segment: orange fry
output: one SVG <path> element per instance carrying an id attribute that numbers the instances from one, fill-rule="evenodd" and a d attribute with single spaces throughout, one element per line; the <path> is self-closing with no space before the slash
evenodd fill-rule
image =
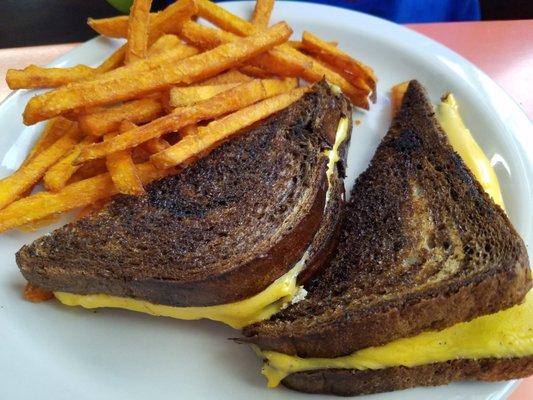
<path id="1" fill-rule="evenodd" d="M 180 23 L 191 18 L 197 11 L 195 4 L 192 0 L 179 0 L 169 6 L 160 12 L 150 14 L 150 32 L 156 32 L 150 36 L 165 33 L 176 33 L 177 29 Z M 95 19 L 89 18 L 87 22 L 90 27 L 98 33 L 104 36 L 118 38 L 127 38 L 129 16 L 118 16 L 109 18 Z M 158 37 L 152 37 L 153 41 Z"/>
<path id="2" fill-rule="evenodd" d="M 169 147 L 170 147 L 170 145 L 165 139 L 159 138 L 154 138 L 147 141 L 141 145 L 148 153 L 153 154 L 160 152 L 164 150 Z"/>
<path id="3" fill-rule="evenodd" d="M 147 124 L 125 132 L 109 140 L 84 147 L 75 163 L 81 163 L 103 157 L 114 152 L 138 146 L 142 143 L 170 132 L 174 132 L 188 125 L 193 124 L 201 120 L 210 119 L 242 108 L 261 100 L 287 91 L 297 86 L 297 80 L 293 79 L 280 80 L 273 79 L 269 80 L 254 80 L 243 84 L 189 107 L 175 109 L 172 113 L 157 119 Z"/>
<path id="4" fill-rule="evenodd" d="M 222 118 L 209 123 L 207 126 L 198 128 L 198 133 L 187 135 L 175 144 L 164 151 L 151 156 L 150 160 L 159 168 L 166 168 L 182 164 L 190 159 L 204 154 L 209 151 L 215 146 L 236 133 L 258 121 L 263 119 L 287 107 L 301 97 L 305 92 L 309 90 L 309 87 L 295 88 L 289 92 L 274 96 L 235 112 Z"/>
<path id="5" fill-rule="evenodd" d="M 253 13 L 251 23 L 262 29 L 267 28 L 274 5 L 274 0 L 256 0 L 255 7 Z"/>
<path id="6" fill-rule="evenodd" d="M 291 56 L 280 51 L 278 47 L 251 59 L 249 63 L 273 74 L 288 77 L 296 77 L 301 76 L 304 70 L 308 65 L 300 60 L 295 59 Z M 189 21 L 183 24 L 180 34 L 189 42 L 203 49 L 208 49 L 239 39 L 239 36 L 217 29 L 210 28 L 191 21 Z"/>
<path id="7" fill-rule="evenodd" d="M 288 25 L 282 22 L 256 35 L 240 39 L 224 44 L 206 52 L 178 61 L 176 57 L 167 58 L 165 62 L 154 66 L 153 60 L 159 57 L 159 55 L 133 63 L 103 75 L 119 76 L 119 79 L 95 80 L 72 83 L 43 94 L 33 97 L 26 106 L 24 113 L 24 124 L 31 124 L 74 110 L 78 108 L 113 103 L 134 98 L 147 93 L 165 89 L 174 84 L 183 83 L 190 84 L 216 75 L 221 72 L 258 55 L 287 40 L 292 31 Z M 142 71 L 145 62 L 154 67 L 146 71 Z M 140 69 L 141 73 L 127 74 Z M 171 50 L 160 55 L 173 52 Z"/>
<path id="8" fill-rule="evenodd" d="M 148 41 L 149 29 L 151 0 L 134 0 L 130 10 L 130 15 L 128 21 L 127 49 L 125 62 L 128 63 L 145 57 L 148 49 Z"/>
<path id="9" fill-rule="evenodd" d="M 231 69 L 221 74 L 203 81 L 199 82 L 200 85 L 214 85 L 232 83 L 242 83 L 250 81 L 254 79 L 234 69 Z"/>
<path id="10" fill-rule="evenodd" d="M 0 232 L 33 222 L 51 215 L 81 207 L 94 203 L 99 200 L 107 198 L 118 193 L 109 174 L 106 173 L 68 185 L 60 191 L 56 193 L 46 192 L 40 192 L 21 199 L 9 205 L 0 211 Z M 175 172 L 174 169 L 161 170 L 157 168 L 149 162 L 136 165 L 138 172 L 143 184 L 147 184 Z"/>
<path id="11" fill-rule="evenodd" d="M 147 54 L 149 56 L 156 54 L 158 54 L 177 46 L 181 43 L 180 39 L 175 35 L 169 34 L 165 34 L 156 40 L 150 47 Z"/>
<path id="12" fill-rule="evenodd" d="M 119 193 L 130 195 L 140 195 L 145 192 L 143 186 L 132 159 L 131 150 L 127 149 L 107 155 L 106 165 L 115 186 Z M 130 129 L 135 128 L 135 125 L 125 120 L 122 123 L 120 129 L 123 132 Z M 115 135 L 109 134 L 105 138 L 106 141 Z"/>
<path id="13" fill-rule="evenodd" d="M 20 197 L 20 195 L 28 190 L 43 176 L 50 166 L 54 165 L 63 155 L 75 146 L 79 139 L 79 131 L 75 124 L 66 135 L 61 137 L 55 142 L 36 156 L 25 165 L 18 169 L 16 172 L 0 181 L 0 209 L 5 207 Z"/>
<path id="14" fill-rule="evenodd" d="M 276 51 L 278 52 L 276 56 L 279 59 L 284 59 L 285 55 L 291 57 L 293 62 L 300 65 L 303 69 L 300 76 L 304 79 L 310 82 L 316 82 L 320 80 L 324 77 L 330 82 L 340 87 L 343 92 L 347 95 L 356 106 L 367 109 L 369 108 L 367 91 L 361 89 L 357 87 L 336 72 L 326 67 L 310 57 L 300 52 L 286 43 L 279 46 L 268 54 L 272 55 Z M 198 14 L 215 25 L 225 30 L 238 35 L 252 35 L 257 33 L 259 28 L 226 10 L 214 3 L 208 0 L 195 0 L 198 7 Z M 261 65 L 257 65 L 273 73 L 279 74 L 279 72 L 271 70 Z M 274 67 L 278 65 L 271 62 L 269 66 Z M 181 30 L 185 29 L 185 23 Z"/>
<path id="15" fill-rule="evenodd" d="M 403 97 L 408 87 L 409 81 L 405 81 L 396 85 L 391 88 L 391 100 L 392 112 L 393 116 L 395 115 L 400 108 L 402 103 Z"/>
<path id="16" fill-rule="evenodd" d="M 95 69 L 100 73 L 107 72 L 117 68 L 123 64 L 125 57 L 127 45 L 123 45 L 115 51 Z"/>
<path id="17" fill-rule="evenodd" d="M 53 298 L 54 296 L 52 292 L 42 289 L 29 283 L 27 283 L 24 289 L 24 298 L 29 301 L 34 302 L 40 302 L 49 300 Z"/>
<path id="18" fill-rule="evenodd" d="M 185 87 L 173 87 L 170 91 L 170 105 L 173 107 L 181 107 L 191 105 L 203 100 L 208 99 L 220 93 L 228 90 L 240 84 L 238 83 L 226 83 L 228 84 L 212 85 L 191 86 Z"/>
<path id="19" fill-rule="evenodd" d="M 14 90 L 18 89 L 39 88 L 48 88 L 57 87 L 67 83 L 77 81 L 97 74 L 97 70 L 88 66 L 80 64 L 73 67 L 59 68 L 51 68 L 41 67 L 34 65 L 30 65 L 22 70 L 8 69 L 6 76 L 6 81 L 10 89 Z"/>
<path id="20" fill-rule="evenodd" d="M 52 119 L 47 122 L 43 131 L 26 158 L 22 165 L 23 166 L 27 164 L 31 160 L 38 154 L 39 154 L 55 142 L 61 137 L 65 135 L 73 127 L 75 123 L 63 117 L 57 117 Z"/>
<path id="21" fill-rule="evenodd" d="M 259 67 L 251 65 L 247 65 L 240 68 L 241 72 L 253 77 L 260 78 L 264 79 L 273 77 L 273 74 Z"/>
<path id="22" fill-rule="evenodd" d="M 84 133 L 96 136 L 101 136 L 107 133 L 115 131 L 119 129 L 121 121 L 128 120 L 136 124 L 144 123 L 152 120 L 162 114 L 163 111 L 161 103 L 157 100 L 152 98 L 144 98 L 146 99 L 135 100 L 110 108 L 97 112 L 83 115 L 79 117 L 79 126 Z"/>
<path id="23" fill-rule="evenodd" d="M 371 92 L 375 93 L 377 79 L 372 69 L 361 62 L 353 58 L 348 54 L 340 50 L 336 47 L 312 34 L 312 33 L 305 31 L 302 36 L 302 44 L 304 49 L 315 56 L 319 59 L 345 73 L 344 76 L 348 79 L 355 85 L 363 89 L 368 88 Z M 351 80 L 350 75 L 353 77 Z"/>
<path id="24" fill-rule="evenodd" d="M 81 166 L 82 165 L 73 165 L 73 162 L 78 156 L 82 147 L 95 141 L 93 138 L 87 137 L 79 143 L 69 152 L 55 164 L 48 169 L 43 178 L 43 182 L 46 189 L 53 192 L 57 192 L 67 185 L 68 181 Z"/>
<path id="25" fill-rule="evenodd" d="M 93 160 L 86 163 L 82 164 L 78 170 L 71 178 L 67 183 L 70 184 L 102 174 L 107 172 L 107 166 L 106 168 L 105 158 L 103 159 Z"/>

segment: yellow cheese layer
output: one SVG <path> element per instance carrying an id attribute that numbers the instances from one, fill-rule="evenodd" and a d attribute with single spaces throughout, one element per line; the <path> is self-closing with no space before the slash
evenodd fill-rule
<path id="1" fill-rule="evenodd" d="M 307 256 L 307 252 L 298 263 L 288 272 L 275 281 L 263 291 L 247 299 L 232 303 L 201 307 L 179 307 L 156 304 L 136 299 L 99 294 L 83 295 L 61 292 L 54 292 L 55 297 L 63 304 L 71 306 L 80 306 L 91 309 L 96 308 L 120 308 L 145 313 L 156 316 L 163 316 L 187 320 L 195 320 L 205 318 L 222 322 L 234 328 L 239 328 L 270 317 L 291 302 L 296 295 L 301 292 L 301 288 L 297 286 L 297 276 L 304 266 Z M 341 143 L 347 139 L 348 127 L 348 118 L 342 118 L 337 129 L 335 142 L 332 150 L 327 153 L 329 159 L 327 173 L 328 183 L 332 174 L 335 164 L 339 159 L 338 149 Z M 325 197 L 329 198 L 329 189 Z"/>
<path id="2" fill-rule="evenodd" d="M 163 316 L 186 320 L 195 320 L 205 318 L 222 322 L 234 328 L 239 328 L 269 317 L 278 311 L 297 294 L 300 289 L 296 284 L 296 280 L 299 273 L 304 266 L 307 257 L 305 256 L 288 272 L 279 278 L 263 291 L 252 297 L 233 303 L 200 307 L 180 307 L 156 304 L 141 300 L 102 294 L 83 295 L 61 292 L 54 292 L 55 297 L 63 304 L 71 306 L 80 306 L 90 309 L 106 307 L 111 308 L 120 308 L 145 313 L 156 316 Z"/>
<path id="3" fill-rule="evenodd" d="M 269 387 L 276 387 L 283 378 L 291 373 L 299 371 L 330 368 L 365 369 L 377 369 L 400 366 L 409 367 L 457 359 L 486 358 L 492 357 L 501 358 L 533 355 L 533 292 L 529 292 L 525 303 L 492 315 L 484 316 L 467 323 L 461 323 L 439 332 L 426 332 L 414 337 L 396 340 L 383 346 L 360 350 L 348 356 L 336 358 L 311 358 L 305 359 L 271 351 L 256 351 L 267 361 L 262 372 L 267 377 Z M 484 189 L 503 210 L 504 205 L 497 177 L 488 159 L 465 126 L 459 112 L 459 106 L 451 93 L 437 106 L 437 116 L 452 145 Z"/>
<path id="4" fill-rule="evenodd" d="M 529 291 L 524 303 L 494 314 L 483 316 L 466 323 L 460 323 L 438 332 L 426 332 L 410 338 L 399 339 L 382 346 L 367 348 L 343 357 L 333 358 L 302 358 L 269 351 L 257 352 L 267 360 L 262 372 L 267 378 L 269 387 L 276 387 L 283 378 L 292 373 L 300 371 L 335 368 L 363 370 L 402 366 L 411 367 L 458 359 L 503 358 L 533 356 L 533 291 Z"/>
<path id="5" fill-rule="evenodd" d="M 438 106 L 436 110 L 438 119 L 442 127 L 446 133 L 453 148 L 460 156 L 481 185 L 493 200 L 493 201 L 504 209 L 504 205 L 497 177 L 488 159 L 472 136 L 468 128 L 465 126 L 460 114 L 458 105 L 453 94 L 449 94 Z"/>

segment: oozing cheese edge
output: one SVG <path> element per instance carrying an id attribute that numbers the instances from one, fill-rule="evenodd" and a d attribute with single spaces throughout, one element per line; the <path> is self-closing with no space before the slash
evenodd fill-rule
<path id="1" fill-rule="evenodd" d="M 304 266 L 307 258 L 307 250 L 303 256 L 292 269 L 275 281 L 261 292 L 249 298 L 233 303 L 199 307 L 180 307 L 156 304 L 144 300 L 101 294 L 82 295 L 64 292 L 54 292 L 55 297 L 62 303 L 69 306 L 81 306 L 88 309 L 101 308 L 118 308 L 145 313 L 156 316 L 162 316 L 187 320 L 195 320 L 205 318 L 222 322 L 234 328 L 238 329 L 255 322 L 268 318 L 283 308 L 297 297 L 301 297 L 303 288 L 297 286 L 297 276 Z M 326 174 L 329 185 L 335 164 L 340 158 L 338 151 L 340 144 L 347 139 L 349 118 L 342 117 L 339 122 L 333 147 L 326 155 L 329 159 Z M 329 201 L 329 188 L 326 194 L 326 202 Z"/>
<path id="2" fill-rule="evenodd" d="M 410 338 L 399 339 L 382 346 L 363 349 L 345 357 L 331 358 L 302 358 L 271 351 L 254 350 L 266 361 L 261 373 L 267 378 L 269 387 L 275 387 L 289 374 L 301 371 L 331 368 L 356 369 L 379 369 L 400 366 L 410 367 L 458 359 L 499 358 L 520 357 L 533 355 L 533 290 L 527 295 L 524 303 L 491 315 L 482 316 L 469 322 L 457 324 L 444 330 L 436 332 L 426 332 Z M 486 192 L 490 195 L 494 202 L 505 209 L 497 177 L 488 159 L 465 126 L 460 114 L 458 105 L 453 95 L 449 94 L 437 107 L 437 116 L 442 127 L 446 133 L 453 148 L 459 154 Z"/>

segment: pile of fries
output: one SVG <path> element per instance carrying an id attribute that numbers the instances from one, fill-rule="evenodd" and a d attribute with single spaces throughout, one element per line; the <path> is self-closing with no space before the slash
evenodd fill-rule
<path id="1" fill-rule="evenodd" d="M 310 88 L 302 82 L 313 83 L 324 78 L 341 89 L 354 105 L 367 110 L 370 101 L 375 101 L 376 79 L 371 69 L 338 49 L 337 45 L 305 31 L 300 41 L 288 41 L 293 31 L 285 21 L 269 26 L 274 0 L 258 0 L 250 23 L 207 0 L 179 0 L 157 13 L 150 13 L 151 0 L 135 0 L 128 16 L 88 20 L 90 27 L 103 36 L 126 39 L 126 43 L 96 67 L 81 65 L 64 68 L 45 68 L 31 65 L 22 70 L 9 70 L 6 79 L 11 89 L 48 88 L 52 90 L 33 97 L 26 106 L 23 116 L 26 125 L 47 121 L 43 132 L 19 170 L 0 181 L 0 232 L 17 227 L 39 226 L 59 213 L 82 207 L 81 216 L 94 211 L 114 194 L 143 195 L 147 183 L 175 173 L 245 128 L 285 108 L 298 99 Z M 45 190 L 30 194 L 41 181 Z M 199 24 L 198 19 L 208 20 L 215 28 Z"/>

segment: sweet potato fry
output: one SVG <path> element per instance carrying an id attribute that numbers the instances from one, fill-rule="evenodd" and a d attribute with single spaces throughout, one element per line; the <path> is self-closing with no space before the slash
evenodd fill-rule
<path id="1" fill-rule="evenodd" d="M 101 159 L 93 160 L 86 163 L 82 164 L 78 170 L 71 178 L 68 182 L 69 185 L 75 182 L 82 181 L 80 180 L 88 179 L 107 172 L 107 168 L 105 158 Z"/>
<path id="2" fill-rule="evenodd" d="M 391 88 L 391 99 L 392 115 L 394 116 L 400 108 L 402 103 L 403 97 L 408 87 L 409 81 L 399 83 Z"/>
<path id="3" fill-rule="evenodd" d="M 53 165 L 66 153 L 74 147 L 80 138 L 79 130 L 75 124 L 69 131 L 46 149 L 37 155 L 25 165 L 18 169 L 16 172 L 0 181 L 0 209 L 5 207 L 20 197 L 20 195 L 30 189 L 45 173 L 49 167 Z"/>
<path id="4" fill-rule="evenodd" d="M 144 123 L 152 120 L 162 114 L 163 110 L 161 103 L 157 99 L 149 98 L 135 100 L 110 108 L 97 112 L 80 116 L 79 123 L 80 128 L 84 133 L 95 136 L 101 136 L 107 133 L 115 131 L 119 129 L 121 121 L 128 120 L 136 124 Z"/>
<path id="5" fill-rule="evenodd" d="M 141 145 L 145 151 L 149 152 L 147 153 L 154 154 L 160 152 L 170 147 L 170 145 L 165 139 L 159 138 L 154 138 L 147 141 Z"/>
<path id="6" fill-rule="evenodd" d="M 256 0 L 255 7 L 253 13 L 251 23 L 262 29 L 267 28 L 274 5 L 274 0 Z"/>
<path id="7" fill-rule="evenodd" d="M 26 233 L 33 232 L 58 221 L 60 217 L 54 214 L 43 218 L 39 220 L 30 222 L 30 223 L 19 226 L 19 230 Z"/>
<path id="8" fill-rule="evenodd" d="M 62 158 L 56 163 L 48 169 L 43 178 L 43 182 L 46 189 L 53 192 L 57 192 L 67 185 L 68 181 L 81 166 L 82 165 L 73 165 L 73 161 L 78 157 L 81 147 L 94 142 L 94 138 L 87 137 L 75 146 Z"/>
<path id="9" fill-rule="evenodd" d="M 340 50 L 336 47 L 312 34 L 312 33 L 305 31 L 302 36 L 302 45 L 304 49 L 327 64 L 332 66 L 342 73 L 345 72 L 343 75 L 355 85 L 363 89 L 368 88 L 371 92 L 375 93 L 377 79 L 372 69 L 361 62 L 353 58 L 348 54 Z M 353 77 L 351 80 L 350 75 Z"/>
<path id="10" fill-rule="evenodd" d="M 308 65 L 290 55 L 280 51 L 278 47 L 251 59 L 249 63 L 273 74 L 286 77 L 296 77 L 301 76 L 303 72 Z M 180 34 L 186 41 L 204 49 L 208 49 L 239 39 L 237 35 L 217 29 L 210 28 L 191 21 L 189 21 L 183 24 Z"/>
<path id="11" fill-rule="evenodd" d="M 177 143 L 162 152 L 153 155 L 150 159 L 158 168 L 166 168 L 182 164 L 190 159 L 204 154 L 209 151 L 215 146 L 236 133 L 258 121 L 263 119 L 287 107 L 302 96 L 305 92 L 309 90 L 309 87 L 295 88 L 289 92 L 274 96 L 235 112 L 220 119 L 214 121 L 203 127 L 198 127 L 198 134 L 191 134 L 186 136 Z"/>
<path id="12" fill-rule="evenodd" d="M 261 68 L 256 66 L 250 65 L 245 65 L 247 66 L 242 66 L 240 69 L 241 72 L 252 77 L 264 79 L 270 78 L 274 78 L 272 73 Z"/>
<path id="13" fill-rule="evenodd" d="M 184 127 L 179 131 L 180 137 L 181 138 L 183 138 L 185 136 L 198 133 L 198 127 L 196 124 L 192 124 Z"/>
<path id="14" fill-rule="evenodd" d="M 118 192 L 123 194 L 132 195 L 140 195 L 145 192 L 141 181 L 137 173 L 136 167 L 133 162 L 130 149 L 126 149 L 108 155 L 106 159 L 106 165 L 112 180 Z M 124 132 L 135 127 L 135 125 L 125 120 L 121 123 L 120 131 Z M 109 134 L 104 138 L 107 140 L 114 136 L 113 134 Z"/>
<path id="15" fill-rule="evenodd" d="M 43 131 L 21 166 L 25 165 L 37 155 L 47 148 L 68 132 L 75 124 L 75 123 L 63 117 L 56 117 L 47 122 Z"/>
<path id="16" fill-rule="evenodd" d="M 95 80 L 72 83 L 43 94 L 33 97 L 26 106 L 24 113 L 24 124 L 31 124 L 83 107 L 107 104 L 130 99 L 152 92 L 165 89 L 174 84 L 182 83 L 189 84 L 206 79 L 258 55 L 287 40 L 292 31 L 288 25 L 282 22 L 259 34 L 224 44 L 206 52 L 192 56 L 177 62 L 177 57 L 171 57 L 159 65 L 154 65 L 153 59 L 157 59 L 159 55 L 133 63 L 103 75 L 119 76 L 119 79 Z M 154 68 L 142 71 L 146 64 Z M 143 72 L 130 74 L 133 70 L 136 73 L 139 69 Z"/>
<path id="17" fill-rule="evenodd" d="M 41 302 L 49 300 L 53 298 L 54 296 L 52 292 L 42 289 L 29 283 L 27 283 L 24 289 L 24 293 L 23 294 L 25 299 L 32 302 Z"/>
<path id="18" fill-rule="evenodd" d="M 71 184 L 67 186 L 57 193 L 45 192 L 40 192 L 24 198 L 12 203 L 0 211 L 0 232 L 42 219 L 48 216 L 88 205 L 94 203 L 99 200 L 107 198 L 118 193 L 109 174 L 105 173 L 94 177 Z M 161 170 L 157 168 L 149 162 L 136 165 L 138 172 L 143 184 L 147 184 L 157 179 L 161 178 L 170 174 L 175 173 L 174 169 Z"/>
<path id="19" fill-rule="evenodd" d="M 156 54 L 158 54 L 177 46 L 181 43 L 180 39 L 175 35 L 169 34 L 165 34 L 156 40 L 150 47 L 147 54 L 149 56 Z"/>
<path id="20" fill-rule="evenodd" d="M 269 53 L 270 57 L 274 53 L 276 60 L 285 60 L 286 64 L 298 63 L 303 69 L 300 76 L 304 79 L 310 82 L 315 82 L 320 80 L 324 77 L 330 82 L 340 87 L 343 92 L 347 95 L 356 106 L 367 109 L 369 108 L 367 91 L 361 89 L 355 86 L 341 75 L 321 64 L 312 58 L 300 52 L 286 43 L 279 46 Z M 214 3 L 208 0 L 195 0 L 198 7 L 198 14 L 210 22 L 226 31 L 239 35 L 252 35 L 257 33 L 259 28 L 226 10 Z M 272 70 L 264 65 L 253 64 L 276 74 L 280 74 L 279 70 Z M 270 60 L 269 66 L 277 68 L 278 64 Z M 292 62 L 289 63 L 285 56 L 290 57 Z M 181 28 L 183 33 L 186 24 Z"/>
<path id="21" fill-rule="evenodd" d="M 161 33 L 176 33 L 176 30 L 180 23 L 191 18 L 197 11 L 195 4 L 192 0 L 179 0 L 169 6 L 160 12 L 150 14 L 150 31 Z M 89 18 L 87 22 L 90 27 L 98 33 L 104 36 L 118 38 L 123 38 L 127 37 L 129 16 L 118 16 L 109 18 L 95 19 Z M 156 36 L 153 40 L 157 39 Z"/>
<path id="22" fill-rule="evenodd" d="M 134 147 L 153 138 L 162 136 L 167 133 L 177 131 L 186 126 L 202 120 L 209 119 L 240 109 L 263 99 L 288 91 L 297 85 L 297 79 L 290 79 L 282 80 L 273 79 L 269 80 L 254 80 L 243 84 L 189 107 L 175 109 L 171 114 L 164 116 L 144 125 L 121 134 L 109 140 L 84 147 L 75 163 L 81 163 L 103 157 L 114 152 Z"/>
<path id="23" fill-rule="evenodd" d="M 96 68 L 99 73 L 107 72 L 117 68 L 123 64 L 124 62 L 127 45 L 123 45 L 115 51 Z"/>
<path id="24" fill-rule="evenodd" d="M 57 87 L 70 82 L 78 81 L 82 79 L 96 75 L 98 73 L 96 69 L 81 64 L 73 67 L 59 68 L 51 68 L 41 67 L 34 65 L 30 65 L 22 70 L 8 69 L 6 76 L 6 81 L 10 89 L 14 90 L 18 89 L 41 88 L 48 88 Z"/>
<path id="25" fill-rule="evenodd" d="M 145 58 L 148 47 L 148 42 L 150 15 L 151 0 L 134 0 L 130 10 L 128 22 L 127 49 L 125 61 L 127 63 L 135 61 L 139 59 Z"/>
<path id="26" fill-rule="evenodd" d="M 235 69 L 231 69 L 221 74 L 216 76 L 200 82 L 197 84 L 204 85 L 215 85 L 231 83 L 241 83 L 248 82 L 254 79 L 246 75 Z"/>
<path id="27" fill-rule="evenodd" d="M 173 107 L 181 107 L 191 105 L 203 100 L 208 99 L 220 93 L 228 90 L 240 84 L 238 83 L 226 83 L 228 84 L 212 85 L 191 86 L 185 87 L 175 87 L 170 89 L 170 105 Z"/>

